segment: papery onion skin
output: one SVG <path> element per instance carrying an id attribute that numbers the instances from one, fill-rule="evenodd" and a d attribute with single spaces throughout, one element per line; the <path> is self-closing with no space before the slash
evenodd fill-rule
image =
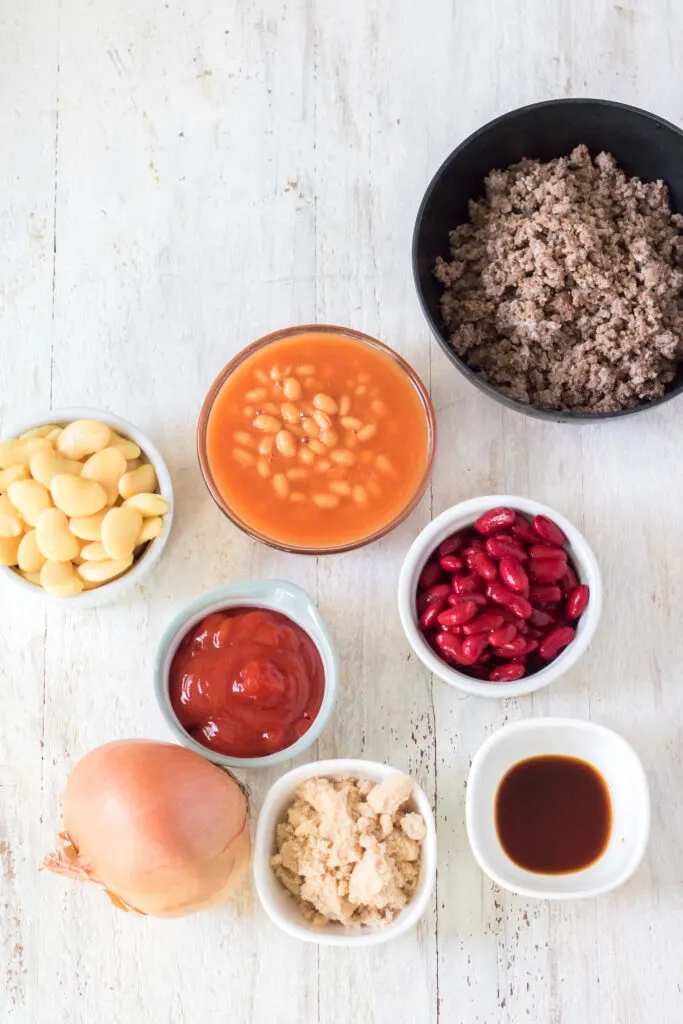
<path id="1" fill-rule="evenodd" d="M 247 802 L 241 787 L 231 776 L 196 753 L 178 745 L 147 740 L 123 740 L 104 745 L 90 752 L 78 763 L 68 779 L 63 801 L 64 847 L 46 860 L 45 867 L 55 872 L 96 882 L 132 909 L 151 916 L 181 916 L 210 908 L 230 897 L 246 874 L 251 853 Z"/>

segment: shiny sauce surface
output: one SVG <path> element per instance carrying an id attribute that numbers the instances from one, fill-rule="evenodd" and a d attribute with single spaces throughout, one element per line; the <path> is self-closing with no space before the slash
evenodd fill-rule
<path id="1" fill-rule="evenodd" d="M 522 869 L 543 874 L 566 874 L 584 869 L 599 859 L 608 845 L 612 826 L 612 805 L 608 787 L 603 777 L 590 763 L 578 758 L 561 755 L 542 755 L 522 760 L 511 767 L 500 782 L 495 798 L 495 815 L 498 838 L 507 856 Z"/>
<path id="2" fill-rule="evenodd" d="M 182 727 L 199 743 L 211 750 L 236 757 L 264 756 L 287 748 L 310 728 L 320 709 L 324 691 L 324 668 L 317 646 L 302 628 L 282 614 L 262 608 L 237 608 L 210 614 L 191 629 L 182 641 L 171 663 L 169 685 L 171 704 Z"/>

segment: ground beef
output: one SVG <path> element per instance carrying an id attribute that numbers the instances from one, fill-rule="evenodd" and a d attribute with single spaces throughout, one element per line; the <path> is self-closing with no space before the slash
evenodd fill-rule
<path id="1" fill-rule="evenodd" d="M 440 307 L 454 350 L 493 387 L 518 400 L 554 410 L 589 413 L 610 413 L 661 397 L 676 374 L 676 361 L 683 357 L 683 216 L 671 212 L 667 186 L 661 181 L 647 184 L 625 175 L 612 156 L 602 152 L 593 162 L 586 146 L 579 146 L 568 156 L 545 163 L 525 160 L 503 171 L 493 170 L 485 180 L 485 199 L 469 203 L 470 222 L 450 231 L 451 262 L 438 259 L 433 272 L 445 288 Z"/>

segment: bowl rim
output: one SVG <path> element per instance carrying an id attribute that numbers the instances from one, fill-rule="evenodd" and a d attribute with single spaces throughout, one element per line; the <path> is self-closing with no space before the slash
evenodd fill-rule
<path id="1" fill-rule="evenodd" d="M 282 913 L 272 901 L 268 891 L 268 882 L 271 872 L 269 861 L 272 851 L 274 830 L 279 818 L 278 808 L 303 780 L 317 776 L 365 778 L 379 781 L 396 773 L 410 774 L 385 763 L 356 758 L 337 758 L 311 762 L 293 769 L 281 776 L 267 791 L 256 824 L 253 853 L 253 877 L 260 902 L 271 921 L 292 937 L 320 945 L 350 947 L 379 945 L 398 937 L 412 928 L 423 915 L 428 905 L 435 887 L 437 868 L 437 837 L 434 813 L 427 795 L 413 776 L 413 798 L 426 823 L 426 834 L 422 849 L 423 875 L 413 898 L 392 923 L 381 929 L 351 931 L 337 926 L 331 931 L 309 925 L 302 919 L 298 922 Z"/>
<path id="2" fill-rule="evenodd" d="M 436 451 L 436 417 L 428 389 L 412 366 L 397 352 L 388 345 L 369 335 L 344 326 L 325 324 L 305 324 L 280 329 L 265 335 L 247 345 L 222 368 L 211 384 L 202 405 L 197 425 L 196 443 L 199 465 L 205 484 L 215 503 L 224 515 L 249 537 L 275 549 L 291 553 L 316 556 L 342 553 L 358 549 L 382 538 L 402 523 L 418 505 L 427 488 Z M 422 477 L 410 502 L 389 522 L 368 536 L 343 544 L 320 547 L 297 545 L 278 541 L 255 529 L 237 515 L 222 496 L 210 468 L 206 444 L 206 437 L 211 411 L 222 386 L 235 369 L 253 354 L 261 349 L 290 337 L 305 333 L 342 335 L 370 346 L 392 359 L 406 375 L 417 393 L 424 411 L 428 434 L 426 458 Z"/>
<path id="3" fill-rule="evenodd" d="M 590 898 L 614 890 L 626 882 L 641 864 L 648 846 L 651 824 L 651 799 L 647 776 L 642 761 L 633 746 L 621 734 L 606 726 L 589 720 L 572 717 L 549 716 L 521 720 L 503 725 L 486 738 L 473 755 L 467 781 L 465 808 L 466 831 L 471 850 L 480 868 L 494 883 L 511 892 L 528 897 L 555 900 Z M 546 728 L 561 728 L 576 732 L 583 731 L 620 744 L 631 761 L 641 787 L 642 812 L 640 816 L 639 837 L 632 856 L 626 866 L 607 884 L 587 887 L 578 891 L 552 891 L 544 889 L 541 885 L 513 885 L 492 868 L 488 857 L 480 845 L 478 832 L 474 825 L 474 812 L 473 807 L 480 775 L 490 753 L 512 732 L 532 732 Z M 529 876 L 542 880 L 544 875 L 528 871 Z"/>
<path id="4" fill-rule="evenodd" d="M 156 648 L 154 667 L 154 690 L 158 706 L 167 725 L 180 743 L 221 767 L 246 769 L 273 766 L 290 760 L 304 752 L 318 740 L 329 723 L 335 708 L 339 684 L 338 658 L 327 627 L 314 602 L 302 588 L 286 580 L 266 578 L 245 581 L 219 587 L 200 595 L 180 609 L 165 628 Z M 184 636 L 199 621 L 214 610 L 244 606 L 273 610 L 291 619 L 305 631 L 318 649 L 324 668 L 324 691 L 320 709 L 310 728 L 291 745 L 271 754 L 252 758 L 236 757 L 213 751 L 194 740 L 179 722 L 171 705 L 168 692 L 168 672 L 171 660 Z M 292 607 L 279 605 L 276 598 L 278 591 L 289 597 Z"/>
<path id="5" fill-rule="evenodd" d="M 101 586 L 70 597 L 60 597 L 52 595 L 21 577 L 12 567 L 0 566 L 0 580 L 6 579 L 13 585 L 21 588 L 23 592 L 63 607 L 97 607 L 117 600 L 124 592 L 140 581 L 141 577 L 152 570 L 161 556 L 169 538 L 174 516 L 174 492 L 171 476 L 165 460 L 158 448 L 146 434 L 127 420 L 106 410 L 87 407 L 74 406 L 48 410 L 45 415 L 23 417 L 19 422 L 10 424 L 10 432 L 4 433 L 0 439 L 15 437 L 34 427 L 55 423 L 70 422 L 77 419 L 88 418 L 96 419 L 126 436 L 139 446 L 155 469 L 160 493 L 167 501 L 169 505 L 161 532 L 147 546 L 143 553 L 126 572 Z"/>
<path id="6" fill-rule="evenodd" d="M 631 408 L 603 414 L 567 412 L 549 409 L 523 402 L 504 394 L 485 381 L 463 360 L 452 349 L 444 333 L 445 328 L 430 310 L 421 285 L 419 265 L 420 251 L 420 236 L 426 208 L 444 173 L 452 162 L 475 140 L 500 124 L 528 112 L 551 107 L 595 105 L 599 107 L 619 109 L 645 118 L 674 133 L 683 141 L 683 130 L 671 122 L 645 109 L 616 101 L 588 97 L 578 98 L 556 98 L 525 105 L 505 112 L 476 129 L 457 145 L 443 161 L 431 179 L 418 208 L 412 238 L 412 266 L 414 283 L 421 308 L 433 336 L 448 359 L 478 390 L 510 409 L 534 418 L 560 423 L 587 424 L 619 419 L 650 410 L 671 400 L 683 392 L 683 381 L 661 397 Z M 452 228 L 445 228 L 445 237 Z"/>
<path id="7" fill-rule="evenodd" d="M 448 508 L 434 519 L 418 534 L 406 555 L 400 570 L 398 586 L 398 609 L 404 633 L 413 651 L 428 670 L 445 682 L 472 696 L 496 699 L 528 695 L 548 685 L 567 672 L 580 659 L 593 638 L 600 620 L 603 603 L 602 577 L 597 560 L 586 538 L 562 513 L 536 500 L 517 495 L 503 494 L 472 497 Z M 547 667 L 527 677 L 509 683 L 492 683 L 475 679 L 442 662 L 425 642 L 418 627 L 415 605 L 415 591 L 418 573 L 439 542 L 455 529 L 464 528 L 484 512 L 499 506 L 505 506 L 529 515 L 543 514 L 554 520 L 566 534 L 575 563 L 591 589 L 589 605 L 582 617 L 584 623 L 582 631 Z"/>

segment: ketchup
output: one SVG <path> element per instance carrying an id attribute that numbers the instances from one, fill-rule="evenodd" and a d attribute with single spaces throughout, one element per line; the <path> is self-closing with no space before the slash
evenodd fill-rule
<path id="1" fill-rule="evenodd" d="M 183 639 L 171 663 L 169 689 L 172 707 L 182 727 L 198 742 L 212 751 L 236 757 L 259 757 L 282 750 L 291 745 L 310 728 L 320 709 L 324 690 L 324 669 L 318 649 L 305 631 L 284 615 L 267 609 L 239 608 L 212 613 L 195 626 Z"/>

